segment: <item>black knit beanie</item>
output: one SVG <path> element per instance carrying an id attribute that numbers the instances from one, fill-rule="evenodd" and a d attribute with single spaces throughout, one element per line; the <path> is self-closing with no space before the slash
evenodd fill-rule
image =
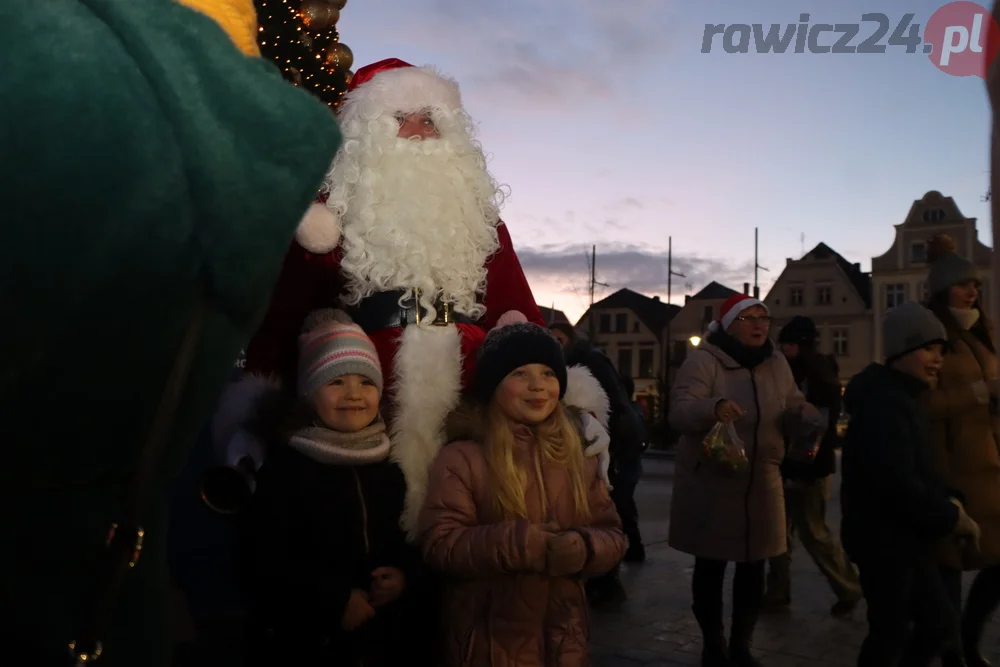
<path id="1" fill-rule="evenodd" d="M 522 366 L 535 363 L 546 365 L 554 371 L 559 382 L 561 399 L 566 392 L 567 378 L 567 369 L 561 345 L 548 329 L 527 321 L 523 314 L 517 311 L 509 311 L 502 316 L 495 327 L 488 333 L 478 353 L 475 375 L 475 394 L 484 404 L 489 402 L 498 386 L 510 372 Z"/>
<path id="2" fill-rule="evenodd" d="M 795 316 L 780 330 L 778 337 L 778 344 L 796 344 L 812 349 L 815 345 L 816 340 L 818 333 L 816 326 L 812 319 L 802 316 Z"/>

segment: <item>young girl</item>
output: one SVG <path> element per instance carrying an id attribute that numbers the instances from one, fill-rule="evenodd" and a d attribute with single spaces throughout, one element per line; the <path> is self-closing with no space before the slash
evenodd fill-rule
<path id="1" fill-rule="evenodd" d="M 299 343 L 298 404 L 293 408 L 262 405 L 259 428 L 272 444 L 266 464 L 260 470 L 250 515 L 255 567 L 252 584 L 252 662 L 259 665 L 374 667 L 406 664 L 418 638 L 404 636 L 416 626 L 410 623 L 407 601 L 419 576 L 420 552 L 406 544 L 399 522 L 406 490 L 401 470 L 389 460 L 389 440 L 378 410 L 383 383 L 378 356 L 369 338 L 340 311 L 319 311 L 308 319 Z M 277 410 L 283 426 L 267 428 L 264 424 Z"/>
<path id="2" fill-rule="evenodd" d="M 427 563 L 447 575 L 444 596 L 446 647 L 444 664 L 450 667 L 580 667 L 588 665 L 588 620 L 584 579 L 608 572 L 620 561 L 625 549 L 625 538 L 605 482 L 599 479 L 596 460 L 584 458 L 578 420 L 560 402 L 566 387 L 567 372 L 560 345 L 548 331 L 515 315 L 505 316 L 485 340 L 477 362 L 475 399 L 451 417 L 448 436 L 463 438 L 444 447 L 433 464 L 419 524 L 422 549 Z"/>

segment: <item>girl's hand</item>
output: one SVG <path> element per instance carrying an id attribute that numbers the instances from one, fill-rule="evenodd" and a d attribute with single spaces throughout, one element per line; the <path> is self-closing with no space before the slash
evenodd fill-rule
<path id="1" fill-rule="evenodd" d="M 360 589 L 353 589 L 347 604 L 341 623 L 343 629 L 349 632 L 355 630 L 369 620 L 375 615 L 375 610 L 370 603 L 368 593 Z"/>
<path id="2" fill-rule="evenodd" d="M 394 601 L 403 593 L 406 584 L 404 572 L 394 567 L 378 567 L 372 573 L 373 580 L 370 597 L 372 605 L 377 608 Z"/>

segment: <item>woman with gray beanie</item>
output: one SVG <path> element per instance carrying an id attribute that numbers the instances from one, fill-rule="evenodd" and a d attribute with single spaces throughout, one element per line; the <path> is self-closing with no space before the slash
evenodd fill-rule
<path id="1" fill-rule="evenodd" d="M 952 539 L 943 541 L 938 550 L 938 557 L 953 604 L 961 611 L 962 571 L 980 570 L 973 583 L 962 615 L 961 630 L 964 657 L 957 652 L 945 657 L 944 664 L 983 667 L 989 664 L 980 654 L 978 648 L 985 623 L 1000 602 L 1000 457 L 996 427 L 997 406 L 996 355 L 990 323 L 982 312 L 979 301 L 981 285 L 976 266 L 957 254 L 954 240 L 944 234 L 929 239 L 927 253 L 930 265 L 927 282 L 930 293 L 928 307 L 944 325 L 950 349 L 941 369 L 938 386 L 927 397 L 928 413 L 932 422 L 932 436 L 941 471 L 948 484 L 964 494 L 966 511 L 982 528 L 979 552 L 960 549 Z"/>

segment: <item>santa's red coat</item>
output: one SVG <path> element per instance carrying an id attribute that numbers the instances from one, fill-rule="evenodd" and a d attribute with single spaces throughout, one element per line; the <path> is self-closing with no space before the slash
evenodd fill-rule
<path id="1" fill-rule="evenodd" d="M 246 371 L 260 375 L 278 375 L 286 387 L 294 387 L 298 352 L 297 341 L 304 320 L 311 311 L 322 308 L 336 307 L 345 282 L 340 270 L 341 249 L 322 255 L 312 254 L 293 241 L 272 296 L 267 313 L 246 351 Z M 501 315 L 510 310 L 521 311 L 528 320 L 544 326 L 543 320 L 514 249 L 507 227 L 501 223 L 498 228 L 499 250 L 486 261 L 487 273 L 486 289 L 482 301 L 487 311 L 481 324 L 459 324 L 463 362 L 462 386 L 468 388 L 473 380 L 476 355 L 488 330 L 494 326 Z M 368 332 L 379 354 L 388 395 L 392 390 L 393 365 L 402 329 L 397 327 Z"/>

